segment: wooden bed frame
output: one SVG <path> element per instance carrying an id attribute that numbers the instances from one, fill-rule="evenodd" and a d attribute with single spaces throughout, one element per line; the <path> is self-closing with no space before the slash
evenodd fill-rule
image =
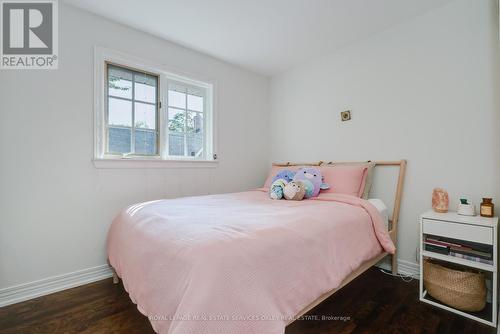
<path id="1" fill-rule="evenodd" d="M 399 217 L 402 193 L 407 160 L 400 160 L 398 161 L 373 161 L 374 167 L 379 167 L 386 166 L 399 167 L 399 171 L 393 208 L 392 219 L 389 219 L 389 234 L 393 242 L 397 246 L 397 226 Z M 390 254 L 384 252 L 374 258 L 361 264 L 360 267 L 343 280 L 339 287 L 336 288 L 325 293 L 304 308 L 291 320 L 286 324 L 288 325 L 311 310 L 367 270 Z M 312 166 L 333 165 L 337 163 L 345 164 L 345 162 L 331 162 L 325 163 L 322 161 L 315 163 L 274 163 L 273 166 Z M 392 257 L 391 262 L 393 274 L 397 274 L 397 249 L 396 247 L 396 253 Z M 113 277 L 113 283 L 115 284 L 119 283 L 119 278 L 114 269 L 112 267 Z"/>
<path id="2" fill-rule="evenodd" d="M 406 160 L 401 160 L 397 161 L 373 161 L 374 167 L 379 167 L 388 166 L 399 167 L 399 171 L 395 195 L 392 217 L 389 221 L 389 234 L 393 242 L 396 246 L 396 251 L 394 255 L 392 255 L 391 262 L 392 273 L 397 275 L 397 228 L 399 217 L 402 193 L 407 162 Z M 370 268 L 390 254 L 384 252 L 383 253 L 361 264 L 359 268 L 346 277 L 338 287 L 325 293 L 304 308 L 292 319 L 287 324 L 287 326 L 308 312 L 331 296 L 336 292 Z M 331 162 L 325 163 L 321 161 L 316 164 L 316 166 L 329 165 L 334 165 L 335 163 L 346 164 L 343 162 Z M 306 164 L 289 163 L 284 164 L 273 164 L 276 166 L 283 166 L 304 165 Z M 309 163 L 308 165 L 313 165 Z"/>

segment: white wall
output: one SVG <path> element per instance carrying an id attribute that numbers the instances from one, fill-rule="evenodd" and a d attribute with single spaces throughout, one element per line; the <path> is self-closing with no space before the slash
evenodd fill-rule
<path id="1" fill-rule="evenodd" d="M 485 193 L 494 195 L 500 211 L 499 173 L 500 157 L 496 143 L 500 142 L 500 123 L 498 93 L 498 39 L 495 0 L 456 0 L 450 4 L 345 48 L 340 52 L 317 59 L 272 79 L 270 101 L 272 122 L 268 124 L 268 80 L 228 64 L 60 3 L 60 69 L 55 71 L 0 71 L 0 289 L 10 286 L 100 265 L 105 263 L 105 238 L 110 221 L 120 209 L 131 203 L 153 199 L 244 190 L 261 185 L 269 160 L 351 160 L 408 158 L 409 165 L 405 188 L 399 238 L 400 256 L 407 261 L 414 261 L 417 233 L 417 215 L 429 207 L 431 189 L 436 186 L 448 188 L 454 208 L 460 195 L 468 195 L 476 204 Z M 191 73 L 216 80 L 218 85 L 219 147 L 220 165 L 215 169 L 98 170 L 92 165 L 93 50 L 94 44 L 115 49 Z M 339 120 L 339 111 L 352 108 L 353 120 L 342 124 Z"/>
<path id="2" fill-rule="evenodd" d="M 418 230 L 418 215 L 430 207 L 432 189 L 438 185 L 447 189 L 451 199 L 451 209 L 455 208 L 460 197 L 465 195 L 477 204 L 484 195 L 494 195 L 500 211 L 498 131 L 499 127 L 498 76 L 498 22 L 495 0 L 457 0 L 447 5 L 350 46 L 335 54 L 324 56 L 273 78 L 271 84 L 271 160 L 324 160 L 409 159 L 408 170 L 405 186 L 399 235 L 400 259 L 414 262 Z M 351 108 L 353 120 L 341 123 L 339 112 Z"/>
<path id="3" fill-rule="evenodd" d="M 109 224 L 119 210 L 129 204 L 153 199 L 244 190 L 261 185 L 268 157 L 268 79 L 206 56 L 60 3 L 60 54 L 59 69 L 52 71 L 0 71 L 0 186 L 0 288 L 92 267 L 106 263 L 105 240 Z M 115 49 L 199 76 L 216 80 L 218 87 L 219 147 L 220 165 L 215 169 L 98 170 L 92 165 L 93 131 L 93 45 Z"/>

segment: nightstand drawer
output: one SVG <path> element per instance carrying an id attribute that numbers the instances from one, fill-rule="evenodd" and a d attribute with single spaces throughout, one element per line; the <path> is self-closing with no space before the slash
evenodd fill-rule
<path id="1" fill-rule="evenodd" d="M 493 228 L 466 224 L 442 221 L 423 219 L 422 224 L 422 233 L 429 234 L 451 238 L 493 245 Z"/>

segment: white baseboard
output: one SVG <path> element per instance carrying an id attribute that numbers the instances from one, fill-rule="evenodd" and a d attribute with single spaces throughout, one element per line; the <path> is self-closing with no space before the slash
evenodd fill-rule
<path id="1" fill-rule="evenodd" d="M 419 265 L 420 264 L 400 259 L 397 260 L 398 266 L 398 273 L 403 275 L 407 275 L 411 276 L 416 279 L 419 279 L 420 270 Z M 378 263 L 377 267 L 387 270 L 391 270 L 390 257 L 388 260 L 384 260 Z"/>
<path id="2" fill-rule="evenodd" d="M 57 276 L 50 277 L 45 279 L 6 288 L 0 290 L 0 307 L 6 306 L 56 292 L 75 287 L 90 283 L 107 278 L 112 277 L 112 273 L 111 268 L 107 265 L 102 265 Z"/>

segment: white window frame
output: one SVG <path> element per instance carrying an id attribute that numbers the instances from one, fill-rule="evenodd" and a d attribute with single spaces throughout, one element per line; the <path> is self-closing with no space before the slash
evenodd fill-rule
<path id="1" fill-rule="evenodd" d="M 138 57 L 132 56 L 118 51 L 96 46 L 94 54 L 94 154 L 93 158 L 94 164 L 97 168 L 157 168 L 180 167 L 216 167 L 219 160 L 217 156 L 216 106 L 215 95 L 216 83 L 212 80 L 200 79 L 192 75 L 181 74 L 177 71 L 173 71 L 162 65 L 146 61 Z M 159 155 L 153 156 L 131 155 L 116 155 L 106 154 L 106 91 L 107 80 L 106 75 L 106 67 L 108 63 L 154 74 L 159 75 L 158 94 L 160 106 L 159 111 L 159 122 L 158 126 L 159 134 Z M 204 115 L 204 145 L 205 153 L 204 157 L 168 156 L 168 89 L 170 81 L 203 88 L 206 92 Z"/>

